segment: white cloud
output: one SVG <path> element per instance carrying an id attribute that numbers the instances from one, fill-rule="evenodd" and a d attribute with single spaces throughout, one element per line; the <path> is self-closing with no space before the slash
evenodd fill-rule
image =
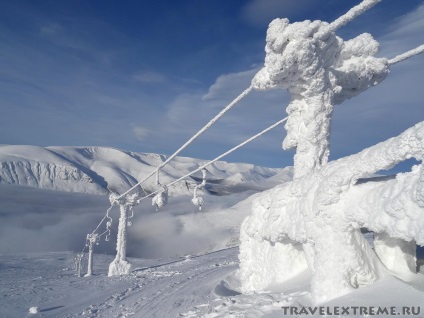
<path id="1" fill-rule="evenodd" d="M 237 73 L 225 74 L 218 77 L 213 85 L 211 85 L 207 93 L 201 97 L 203 101 L 212 100 L 229 100 L 235 97 L 234 94 L 236 92 L 240 92 L 240 93 L 250 86 L 251 80 L 256 73 L 260 69 L 254 69 Z"/>
<path id="2" fill-rule="evenodd" d="M 285 116 L 285 107 L 288 101 L 288 94 L 282 90 L 265 92 L 252 92 L 243 99 L 229 111 L 208 130 L 189 149 L 194 156 L 209 159 L 213 158 L 264 129 Z M 166 139 L 179 137 L 181 138 L 175 148 L 187 140 L 250 85 L 251 80 L 257 70 L 249 70 L 236 73 L 225 74 L 218 77 L 216 81 L 211 85 L 206 93 L 202 92 L 181 95 L 168 105 L 168 110 L 160 125 L 161 129 L 155 139 Z M 254 156 L 263 151 L 268 151 L 272 153 L 281 152 L 281 142 L 285 133 L 282 126 L 260 138 L 258 142 L 250 144 L 246 148 L 257 152 Z M 243 161 L 250 161 L 246 156 L 247 152 L 242 155 L 243 151 L 237 151 L 232 160 Z M 289 161 L 292 154 L 286 153 Z M 266 160 L 267 154 L 262 156 Z"/>
<path id="3" fill-rule="evenodd" d="M 63 33 L 63 28 L 60 24 L 51 22 L 45 25 L 40 28 L 40 34 L 43 36 L 50 36 L 59 34 Z"/>
<path id="4" fill-rule="evenodd" d="M 381 55 L 389 57 L 393 57 L 404 52 L 412 49 L 424 43 L 424 4 L 413 11 L 392 22 L 387 34 L 378 39 L 381 43 Z"/>
<path id="5" fill-rule="evenodd" d="M 137 139 L 140 141 L 143 141 L 149 136 L 150 132 L 149 130 L 140 126 L 133 126 L 132 129 L 132 131 Z"/>

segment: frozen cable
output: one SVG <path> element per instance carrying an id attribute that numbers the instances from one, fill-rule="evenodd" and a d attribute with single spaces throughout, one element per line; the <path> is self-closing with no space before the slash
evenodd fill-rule
<path id="1" fill-rule="evenodd" d="M 193 171 L 166 185 L 166 187 L 169 187 L 175 184 L 197 172 L 203 169 L 221 159 L 231 153 L 240 148 L 271 130 L 284 122 L 289 118 L 285 116 L 285 118 L 277 122 L 271 126 L 262 131 L 238 145 L 205 164 L 199 167 Z M 161 189 L 154 192 L 147 196 L 145 196 L 139 199 L 139 202 L 147 198 L 160 192 L 163 189 Z"/>
<path id="2" fill-rule="evenodd" d="M 220 118 L 229 110 L 243 98 L 249 94 L 253 90 L 253 86 L 250 86 L 244 91 L 229 104 L 223 109 L 212 119 L 202 128 L 194 135 L 184 144 L 161 164 L 147 176 L 128 190 L 115 199 L 118 200 L 120 199 L 129 193 L 146 180 L 155 174 L 157 170 L 163 167 L 167 164 L 183 150 L 209 128 Z"/>
<path id="3" fill-rule="evenodd" d="M 403 61 L 407 59 L 416 55 L 418 55 L 424 52 L 424 43 L 416 48 L 399 55 L 393 58 L 388 61 L 389 65 L 392 65 Z"/>
<path id="4" fill-rule="evenodd" d="M 93 230 L 91 234 L 94 234 L 99 228 L 105 219 L 107 218 L 112 219 L 109 217 L 109 213 L 113 207 L 113 205 L 111 205 L 107 210 L 105 215 L 99 223 L 95 229 L 96 230 Z"/>
<path id="5" fill-rule="evenodd" d="M 365 0 L 360 3 L 360 4 L 353 7 L 346 13 L 331 23 L 329 26 L 333 31 L 335 31 L 346 24 L 353 20 L 357 17 L 371 8 L 379 2 L 382 0 Z"/>

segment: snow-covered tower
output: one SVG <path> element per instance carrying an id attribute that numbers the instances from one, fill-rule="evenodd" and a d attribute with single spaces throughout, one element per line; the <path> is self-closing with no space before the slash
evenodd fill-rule
<path id="1" fill-rule="evenodd" d="M 371 283 L 390 272 L 402 276 L 415 271 L 415 241 L 423 244 L 424 224 L 415 225 L 410 221 L 419 215 L 423 216 L 421 167 L 412 171 L 408 180 L 398 178 L 390 182 L 359 187 L 355 185 L 359 178 L 363 178 L 413 156 L 422 161 L 424 145 L 423 123 L 408 130 L 398 137 L 365 150 L 356 155 L 328 163 L 330 127 L 334 106 L 361 93 L 384 80 L 389 72 L 389 66 L 399 61 L 374 57 L 378 50 L 378 43 L 368 34 L 363 34 L 346 42 L 334 33 L 337 29 L 374 5 L 379 0 L 366 0 L 332 23 L 309 21 L 291 23 L 286 19 L 277 19 L 271 22 L 267 33 L 265 66 L 252 80 L 253 88 L 262 90 L 274 88 L 287 88 L 292 98 L 288 107 L 287 135 L 282 145 L 286 149 L 296 148 L 294 160 L 294 180 L 266 192 L 254 201 L 251 215 L 243 222 L 241 230 L 240 267 L 238 274 L 244 291 L 257 291 L 282 282 L 309 268 L 312 272 L 312 297 L 315 302 L 321 302 L 342 294 L 353 288 Z M 368 245 L 360 232 L 362 226 L 378 233 L 375 251 Z M 367 189 L 368 193 L 360 192 L 363 197 L 351 197 L 359 189 Z M 386 193 L 393 193 L 399 200 L 389 200 Z M 387 206 L 388 202 L 397 206 L 393 209 Z M 393 263 L 390 258 L 395 258 L 399 266 Z"/>

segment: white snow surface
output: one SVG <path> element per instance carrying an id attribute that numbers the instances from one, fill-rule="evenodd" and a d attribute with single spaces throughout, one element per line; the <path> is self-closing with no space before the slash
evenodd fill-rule
<path id="1" fill-rule="evenodd" d="M 253 189 L 244 184 L 225 188 L 226 195 L 217 196 L 203 193 L 204 202 L 202 213 L 191 202 L 192 194 L 170 198 L 168 205 L 156 213 L 147 200 L 134 209 L 133 225 L 128 228 L 127 260 L 132 264 L 129 275 L 108 277 L 109 264 L 114 260 L 116 244 L 116 229 L 119 212 L 116 207 L 110 214 L 113 218 L 111 242 L 101 241 L 99 246 L 94 245 L 93 267 L 92 277 L 77 277 L 73 269 L 75 252 L 60 252 L 64 250 L 80 251 L 87 235 L 103 216 L 110 203 L 106 196 L 58 191 L 4 184 L 0 186 L 0 317 L 138 317 L 284 317 L 283 306 L 312 306 L 310 278 L 311 274 L 306 269 L 284 284 L 276 284 L 272 289 L 255 293 L 239 294 L 240 284 L 235 274 L 239 268 L 238 251 L 240 224 L 251 213 L 253 201 L 258 200 L 262 193 L 254 193 L 266 186 L 258 181 Z M 424 295 L 424 280 L 422 274 L 400 280 L 389 275 L 374 285 L 355 290 L 351 293 L 328 303 L 332 306 L 394 306 L 400 311 L 403 306 L 421 306 Z M 262 182 L 270 186 L 292 180 L 292 170 L 288 169 Z M 28 309 L 35 306 L 39 307 L 39 313 L 30 314 Z M 83 276 L 87 269 L 87 258 L 83 262 Z M 214 169 L 222 169 L 226 163 L 219 163 Z M 246 173 L 248 179 L 257 178 Z M 232 172 L 239 171 L 234 164 Z"/>
<path id="2" fill-rule="evenodd" d="M 203 317 L 210 318 L 257 317 L 278 318 L 295 316 L 284 314 L 282 307 L 291 306 L 298 308 L 312 306 L 310 300 L 310 288 L 307 274 L 301 274 L 280 288 L 279 292 L 271 291 L 243 295 L 234 290 L 231 284 L 231 275 L 238 268 L 237 247 L 197 256 L 178 257 L 159 259 L 130 259 L 135 268 L 128 276 L 107 277 L 107 266 L 113 257 L 96 253 L 94 270 L 97 274 L 90 277 L 76 277 L 73 268 L 73 254 L 68 252 L 16 254 L 0 255 L 0 317 L 52 317 L 56 318 L 93 317 L 107 318 L 116 317 L 152 318 Z M 334 300 L 322 306 L 343 307 L 365 306 L 395 308 L 400 313 L 399 317 L 415 317 L 401 314 L 404 306 L 413 306 L 423 312 L 424 274 L 417 274 L 412 281 L 402 281 L 390 276 L 376 284 L 355 291 L 351 294 Z M 37 303 L 38 313 L 30 314 L 27 309 Z M 338 315 L 338 317 L 363 317 L 367 315 L 352 315 L 352 308 L 349 315 Z M 374 317 L 386 317 L 384 314 Z M 317 314 L 313 317 L 321 317 Z"/>

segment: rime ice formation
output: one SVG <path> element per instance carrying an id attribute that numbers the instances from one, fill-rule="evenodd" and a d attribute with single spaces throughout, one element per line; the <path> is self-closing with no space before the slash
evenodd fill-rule
<path id="1" fill-rule="evenodd" d="M 197 191 L 202 189 L 205 186 L 206 182 L 206 170 L 204 169 L 202 169 L 202 182 L 194 187 L 193 196 L 192 200 L 191 200 L 194 205 L 199 207 L 199 210 L 201 210 L 203 203 L 204 205 L 204 200 L 203 198 L 198 196 Z"/>
<path id="2" fill-rule="evenodd" d="M 197 188 L 197 185 L 194 189 L 194 192 L 192 200 L 191 200 L 194 205 L 199 207 L 199 210 L 201 210 L 202 206 L 204 203 L 204 199 L 201 197 L 197 195 L 198 186 Z"/>
<path id="3" fill-rule="evenodd" d="M 312 212 L 314 206 L 326 200 L 322 195 L 327 181 L 312 177 L 301 184 L 294 182 L 295 186 L 289 188 L 289 193 L 273 193 L 272 197 L 265 195 L 253 205 L 253 215 L 261 215 L 254 222 L 247 219 L 241 232 L 242 248 L 240 256 L 242 263 L 240 273 L 245 291 L 262 289 L 273 282 L 282 282 L 308 267 L 314 272 L 312 286 L 314 301 L 321 301 L 344 292 L 350 288 L 373 282 L 388 269 L 400 275 L 415 272 L 415 242 L 388 232 L 377 233 L 375 251 L 371 250 L 355 226 L 339 220 L 340 214 L 331 201 L 324 210 L 332 217 L 323 214 L 318 217 Z M 252 87 L 259 90 L 278 88 L 288 89 L 292 99 L 287 107 L 288 119 L 286 125 L 287 135 L 283 142 L 283 149 L 295 148 L 294 165 L 294 180 L 316 175 L 315 171 L 325 171 L 329 153 L 330 124 L 334 106 L 361 93 L 384 80 L 389 72 L 389 66 L 411 56 L 423 52 L 421 47 L 390 60 L 374 57 L 378 50 L 378 43 L 368 34 L 363 34 L 346 42 L 335 34 L 335 30 L 377 3 L 377 0 L 365 0 L 346 14 L 330 24 L 320 21 L 304 21 L 290 24 L 287 19 L 277 19 L 271 22 L 267 32 L 265 65 L 252 80 Z M 338 184 L 330 190 L 337 194 L 349 189 L 349 184 Z M 343 251 L 329 259 L 321 251 L 332 249 Z M 337 268 L 333 276 L 324 275 L 326 271 L 332 272 L 331 267 Z M 271 237 L 272 228 L 278 228 L 278 235 Z M 320 237 L 319 231 L 331 233 L 328 237 Z M 341 180 L 350 179 L 342 174 L 337 177 Z M 347 264 L 345 259 L 358 260 Z M 286 212 L 277 213 L 284 206 Z"/>
<path id="4" fill-rule="evenodd" d="M 120 208 L 120 217 L 118 226 L 117 243 L 116 247 L 117 253 L 115 258 L 109 266 L 108 276 L 117 276 L 126 275 L 130 273 L 131 269 L 131 265 L 128 261 L 126 257 L 127 235 L 127 231 L 129 212 L 131 212 L 133 207 L 137 204 L 138 193 L 134 193 L 123 198 L 116 200 L 117 196 L 113 194 L 109 197 L 112 204 L 119 204 Z"/>
<path id="5" fill-rule="evenodd" d="M 387 273 L 386 265 L 393 261 L 398 251 L 395 245 L 391 251 L 386 249 L 385 257 L 379 258 L 360 233 L 360 228 L 364 227 L 377 233 L 387 240 L 384 236 L 424 245 L 424 182 L 423 165 L 416 166 L 411 172 L 397 175 L 396 179 L 383 182 L 372 182 L 356 184 L 359 179 L 388 168 L 411 157 L 422 160 L 424 153 L 424 121 L 398 136 L 364 150 L 357 154 L 334 161 L 306 175 L 267 191 L 254 202 L 252 215 L 246 218 L 241 227 L 240 268 L 238 273 L 244 292 L 267 289 L 292 277 L 309 266 L 312 270 L 311 288 L 313 301 L 319 303 L 346 293 L 353 288 L 372 283 Z M 410 272 L 409 263 L 398 263 L 396 268 L 401 275 Z M 314 255 L 313 259 L 307 259 L 310 254 Z M 310 249 L 310 253 L 305 253 L 304 249 Z"/>
<path id="6" fill-rule="evenodd" d="M 299 177 L 312 171 L 327 162 L 329 153 L 329 146 L 330 124 L 334 105 L 359 94 L 384 80 L 389 71 L 387 59 L 374 57 L 378 50 L 378 43 L 368 34 L 363 34 L 349 41 L 344 41 L 338 37 L 328 23 L 320 21 L 309 21 L 297 22 L 290 24 L 287 19 L 275 19 L 270 24 L 267 32 L 265 65 L 252 80 L 253 87 L 260 90 L 275 88 L 287 88 L 291 96 L 291 101 L 287 108 L 288 120 L 285 126 L 287 134 L 282 145 L 286 149 L 296 148 L 297 152 L 294 158 L 295 178 Z"/>
<path id="7" fill-rule="evenodd" d="M 86 237 L 87 244 L 89 248 L 88 259 L 87 272 L 85 276 L 85 277 L 89 277 L 92 276 L 93 270 L 93 248 L 94 244 L 98 243 L 99 238 L 97 234 L 93 233 L 89 234 L 87 234 L 87 239 Z"/>
<path id="8" fill-rule="evenodd" d="M 167 204 L 168 200 L 168 189 L 166 185 L 164 185 L 160 191 L 160 192 L 155 195 L 152 199 L 152 207 L 153 205 L 156 209 L 157 210 Z"/>

